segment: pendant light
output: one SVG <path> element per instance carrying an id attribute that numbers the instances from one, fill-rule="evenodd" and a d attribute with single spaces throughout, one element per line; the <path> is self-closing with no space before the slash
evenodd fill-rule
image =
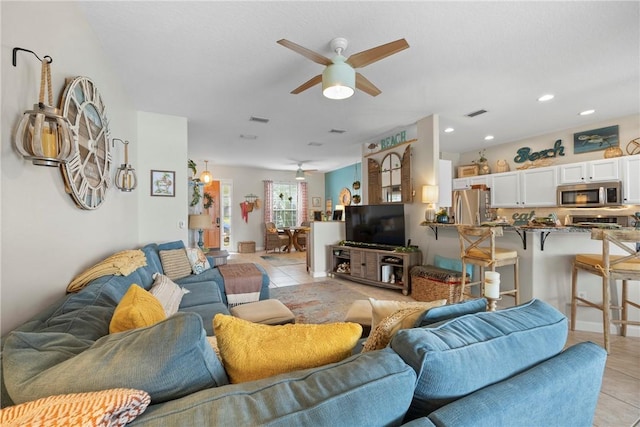
<path id="1" fill-rule="evenodd" d="M 330 99 L 339 100 L 349 98 L 354 94 L 355 88 L 355 71 L 352 67 L 345 63 L 346 58 L 341 55 L 339 55 L 333 58 L 333 64 L 326 67 L 322 74 L 322 81 L 323 95 Z"/>
<path id="2" fill-rule="evenodd" d="M 295 176 L 296 181 L 297 180 L 305 180 L 305 175 L 303 170 L 302 169 L 300 163 Z"/>
<path id="3" fill-rule="evenodd" d="M 112 144 L 117 141 L 118 141 L 124 144 L 124 163 L 117 169 L 115 179 L 115 184 L 117 188 L 124 192 L 130 192 L 136 188 L 137 184 L 137 178 L 135 173 L 135 169 L 128 163 L 128 149 L 129 141 L 124 141 L 117 138 L 112 139 Z"/>
<path id="4" fill-rule="evenodd" d="M 68 120 L 60 114 L 60 110 L 52 106 L 53 100 L 50 65 L 52 58 L 46 55 L 42 61 L 34 52 L 20 48 L 13 48 L 13 65 L 16 66 L 16 51 L 26 51 L 34 54 L 42 62 L 39 101 L 31 110 L 25 111 L 14 136 L 14 143 L 16 148 L 25 159 L 31 160 L 34 165 L 57 167 L 70 156 L 72 149 L 71 138 L 72 138 Z M 44 103 L 45 85 L 48 89 L 48 105 Z"/>
<path id="5" fill-rule="evenodd" d="M 204 183 L 205 184 L 209 184 L 213 179 L 212 173 L 208 171 L 208 162 L 209 161 L 205 160 L 205 170 L 200 176 L 200 181 Z"/>

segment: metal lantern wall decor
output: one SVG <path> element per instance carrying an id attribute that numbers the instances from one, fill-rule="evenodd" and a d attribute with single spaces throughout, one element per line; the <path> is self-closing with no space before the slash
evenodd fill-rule
<path id="1" fill-rule="evenodd" d="M 112 144 L 116 141 L 123 143 L 124 147 L 124 163 L 119 166 L 116 172 L 115 181 L 116 187 L 122 191 L 126 192 L 130 192 L 136 188 L 137 184 L 137 178 L 135 173 L 135 169 L 129 164 L 128 157 L 128 149 L 129 141 L 124 141 L 117 138 L 112 138 Z"/>
<path id="2" fill-rule="evenodd" d="M 72 151 L 72 136 L 67 118 L 61 115 L 59 110 L 53 106 L 53 98 L 51 76 L 51 66 L 52 58 L 46 55 L 42 61 L 33 51 L 15 47 L 13 51 L 13 66 L 16 66 L 16 55 L 18 51 L 30 52 L 42 62 L 39 101 L 32 109 L 25 111 L 14 136 L 14 143 L 17 149 L 24 158 L 32 161 L 34 165 L 57 167 L 68 159 Z M 48 98 L 48 104 L 44 104 L 45 86 L 47 86 Z"/>

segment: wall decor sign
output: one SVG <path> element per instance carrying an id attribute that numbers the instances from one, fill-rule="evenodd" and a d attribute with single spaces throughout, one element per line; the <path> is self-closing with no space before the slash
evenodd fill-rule
<path id="1" fill-rule="evenodd" d="M 574 135 L 574 154 L 578 154 L 595 151 L 605 150 L 610 147 L 615 147 L 619 146 L 619 129 L 618 125 L 617 125 L 576 133 Z"/>
<path id="2" fill-rule="evenodd" d="M 517 163 L 523 163 L 529 161 L 534 161 L 548 158 L 552 158 L 565 155 L 564 151 L 564 147 L 562 145 L 562 141 L 563 140 L 559 139 L 555 141 L 553 148 L 543 150 L 536 152 L 531 152 L 531 148 L 527 147 L 523 147 L 517 150 L 517 154 L 514 160 Z"/>
<path id="3" fill-rule="evenodd" d="M 174 197 L 175 195 L 175 171 L 171 171 L 151 170 L 151 188 L 150 192 L 151 196 Z"/>
<path id="4" fill-rule="evenodd" d="M 404 130 L 399 132 L 394 135 L 384 138 L 380 140 L 380 145 L 381 149 L 386 149 L 402 143 L 407 141 L 406 136 L 406 131 Z"/>

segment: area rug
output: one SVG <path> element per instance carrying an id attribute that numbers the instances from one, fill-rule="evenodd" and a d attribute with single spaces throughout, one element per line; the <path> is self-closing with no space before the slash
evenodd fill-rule
<path id="1" fill-rule="evenodd" d="M 272 265 L 277 267 L 282 266 L 294 265 L 298 264 L 302 264 L 306 263 L 306 252 L 294 252 L 290 253 L 284 253 L 276 254 L 262 255 L 261 258 L 268 262 Z"/>
<path id="2" fill-rule="evenodd" d="M 351 289 L 347 286 L 336 281 L 324 281 L 270 289 L 270 298 L 278 299 L 283 303 L 294 313 L 297 323 L 311 323 L 318 324 L 344 321 L 345 316 L 353 301 L 361 299 L 368 299 L 367 295 Z"/>

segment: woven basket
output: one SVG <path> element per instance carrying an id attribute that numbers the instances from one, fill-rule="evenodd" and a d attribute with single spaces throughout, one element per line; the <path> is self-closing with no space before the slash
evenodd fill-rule
<path id="1" fill-rule="evenodd" d="M 431 266 L 416 266 L 411 271 L 411 295 L 415 300 L 427 302 L 442 299 L 447 299 L 447 304 L 452 304 L 462 301 L 461 273 L 451 270 L 447 270 Z M 469 280 L 467 274 L 467 281 Z"/>
<path id="2" fill-rule="evenodd" d="M 242 242 L 238 242 L 238 252 L 241 253 L 255 253 L 255 241 L 240 241 Z"/>

